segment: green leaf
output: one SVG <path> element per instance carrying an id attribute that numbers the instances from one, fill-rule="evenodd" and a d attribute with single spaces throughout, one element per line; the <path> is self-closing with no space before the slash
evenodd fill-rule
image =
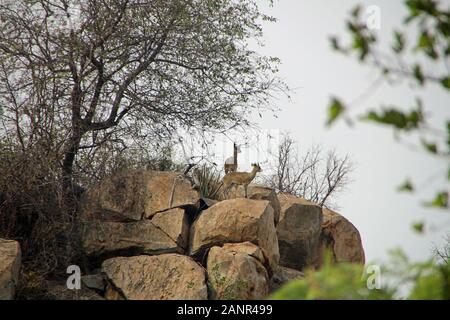
<path id="1" fill-rule="evenodd" d="M 332 47 L 332 49 L 336 51 L 340 51 L 341 49 L 341 47 L 339 43 L 339 39 L 337 37 L 333 36 L 334 37 L 330 37 L 330 43 Z"/>
<path id="2" fill-rule="evenodd" d="M 424 32 L 419 36 L 419 40 L 417 46 L 419 48 L 425 48 L 433 44 L 433 38 L 425 32 Z"/>
<path id="3" fill-rule="evenodd" d="M 428 152 L 435 154 L 439 153 L 438 152 L 438 149 L 436 143 L 430 143 L 426 141 L 423 139 L 421 139 L 421 142 L 422 144 Z"/>
<path id="4" fill-rule="evenodd" d="M 392 48 L 396 53 L 400 53 L 404 50 L 405 46 L 405 41 L 404 36 L 401 32 L 395 31 L 394 32 L 394 45 L 393 43 Z"/>
<path id="5" fill-rule="evenodd" d="M 443 87 L 447 89 L 450 89 L 450 77 L 444 77 L 446 78 L 442 78 L 440 81 Z"/>
<path id="6" fill-rule="evenodd" d="M 336 121 L 339 116 L 345 111 L 345 108 L 341 101 L 337 98 L 333 97 L 331 102 L 328 108 L 328 113 L 327 126 L 329 126 Z"/>
<path id="7" fill-rule="evenodd" d="M 421 50 L 427 55 L 431 58 L 435 60 L 439 57 L 435 47 L 436 40 L 434 36 L 430 34 L 426 31 L 423 31 L 419 37 L 418 43 L 416 48 L 417 50 Z"/>
<path id="8" fill-rule="evenodd" d="M 367 120 L 384 124 L 391 125 L 399 129 L 403 129 L 406 128 L 406 117 L 403 113 L 398 111 L 394 109 L 389 109 L 391 110 L 382 111 L 382 113 L 378 114 L 374 111 L 370 111 L 366 116 L 361 119 L 366 120 Z"/>
<path id="9" fill-rule="evenodd" d="M 423 119 L 422 114 L 420 110 L 413 110 L 408 114 L 401 111 L 396 108 L 391 108 L 382 110 L 378 113 L 374 111 L 370 111 L 367 115 L 363 116 L 361 119 L 375 122 L 392 126 L 396 128 L 396 129 L 409 130 L 417 128 Z"/>
<path id="10" fill-rule="evenodd" d="M 450 43 L 444 51 L 444 53 L 447 57 L 448 56 L 450 55 Z"/>
<path id="11" fill-rule="evenodd" d="M 409 0 L 405 3 L 408 8 L 410 13 L 410 17 L 415 17 L 419 15 L 419 11 L 417 1 L 411 0 Z"/>
<path id="12" fill-rule="evenodd" d="M 414 189 L 413 185 L 409 179 L 406 180 L 396 189 L 400 192 L 413 192 L 414 190 Z"/>
<path id="13" fill-rule="evenodd" d="M 447 208 L 448 206 L 448 193 L 447 191 L 444 191 L 437 193 L 435 197 L 432 201 L 428 202 L 425 203 L 426 206 L 438 208 Z"/>
<path id="14" fill-rule="evenodd" d="M 450 149 L 450 121 L 447 121 L 447 145 Z"/>
<path id="15" fill-rule="evenodd" d="M 413 230 L 418 233 L 423 233 L 424 231 L 424 226 L 425 226 L 423 222 L 416 222 L 412 224 Z"/>
<path id="16" fill-rule="evenodd" d="M 423 85 L 425 81 L 425 77 L 424 76 L 420 65 L 419 64 L 415 64 L 413 70 L 413 74 L 415 78 L 420 85 Z"/>
<path id="17" fill-rule="evenodd" d="M 360 16 L 361 12 L 361 5 L 357 5 L 352 9 L 351 14 L 352 16 L 356 18 Z"/>

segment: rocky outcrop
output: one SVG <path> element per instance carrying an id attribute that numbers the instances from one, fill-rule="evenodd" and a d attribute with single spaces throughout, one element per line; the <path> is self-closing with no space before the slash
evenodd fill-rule
<path id="1" fill-rule="evenodd" d="M 81 237 L 84 251 L 91 269 L 101 265 L 101 272 L 81 276 L 84 292 L 79 295 L 79 299 L 103 297 L 110 300 L 137 299 L 264 299 L 267 295 L 289 281 L 302 277 L 302 269 L 321 266 L 325 250 L 331 250 L 335 261 L 364 263 L 364 254 L 359 233 L 349 221 L 337 213 L 320 207 L 304 199 L 290 195 L 278 194 L 272 189 L 252 184 L 248 189 L 248 198 L 244 198 L 243 186 L 232 189 L 228 195 L 229 199 L 219 201 L 200 197 L 185 178 L 174 172 L 139 171 L 122 173 L 104 181 L 86 193 L 81 216 Z M 55 285 L 55 297 L 66 298 Z M 74 294 L 67 293 L 68 299 Z"/>
<path id="2" fill-rule="evenodd" d="M 175 172 L 145 171 L 128 171 L 117 173 L 113 176 L 104 180 L 98 185 L 85 193 L 83 201 L 82 218 L 90 221 L 95 220 L 128 222 L 151 218 L 156 213 L 176 207 L 194 207 L 199 197 L 198 192 L 192 188 L 191 183 L 179 173 Z"/>
<path id="3" fill-rule="evenodd" d="M 21 266 L 21 251 L 19 243 L 17 241 L 2 239 L 0 237 L 0 300 L 10 300 L 14 299 L 16 287 L 18 283 L 20 270 Z"/>
<path id="4" fill-rule="evenodd" d="M 249 300 L 250 299 L 263 299 L 268 294 L 269 284 L 269 277 L 267 272 L 262 263 L 265 259 L 260 248 L 249 242 L 244 243 L 230 244 L 226 244 L 222 247 L 215 246 L 211 248 L 208 254 L 207 264 L 208 278 L 208 285 L 210 289 L 210 299 L 232 300 L 241 299 Z"/>
<path id="5" fill-rule="evenodd" d="M 164 255 L 152 256 L 119 257 L 110 259 L 103 261 L 102 270 L 108 282 L 108 287 L 106 295 L 106 299 L 115 299 L 152 300 L 154 299 L 163 300 L 186 299 L 191 300 L 208 299 L 207 291 L 205 270 L 190 258 L 184 255 L 172 254 L 162 254 Z"/>
<path id="6" fill-rule="evenodd" d="M 310 203 L 306 203 L 303 199 L 295 197 L 279 196 L 281 207 L 280 220 L 277 226 L 277 232 L 280 255 L 280 265 L 291 268 L 301 270 L 306 267 L 315 265 L 320 243 L 322 216 L 322 209 L 318 206 Z"/>
<path id="7" fill-rule="evenodd" d="M 318 263 L 321 265 L 325 249 L 331 251 L 333 258 L 335 262 L 347 262 L 363 264 L 365 263 L 365 255 L 359 231 L 356 228 L 351 222 L 341 215 L 331 210 L 324 208 L 323 211 L 324 220 L 323 218 L 321 241 Z"/>
<path id="8" fill-rule="evenodd" d="M 268 200 L 254 200 L 237 198 L 239 199 L 225 200 L 218 203 L 203 212 L 193 224 L 190 231 L 190 255 L 197 257 L 202 257 L 208 248 L 226 243 L 232 243 L 249 241 L 260 247 L 266 259 L 266 263 L 270 268 L 274 268 L 278 263 L 279 257 L 279 253 L 277 237 L 273 219 L 273 210 Z"/>
<path id="9" fill-rule="evenodd" d="M 304 277 L 304 276 L 303 272 L 293 269 L 281 266 L 277 266 L 277 267 L 274 271 L 272 278 L 271 277 L 269 288 L 270 292 L 277 290 L 282 286 L 288 282 L 297 279 Z"/>
<path id="10" fill-rule="evenodd" d="M 247 198 L 255 200 L 268 200 L 274 211 L 274 222 L 277 226 L 279 219 L 281 207 L 276 192 L 271 188 L 265 186 L 250 184 L 247 189 Z M 245 190 L 243 186 L 239 186 L 236 188 L 232 188 L 227 196 L 228 199 L 241 198 L 245 198 Z"/>

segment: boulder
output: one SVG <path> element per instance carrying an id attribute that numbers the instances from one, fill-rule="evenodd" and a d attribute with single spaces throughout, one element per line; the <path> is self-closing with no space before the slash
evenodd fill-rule
<path id="1" fill-rule="evenodd" d="M 325 250 L 330 250 L 334 261 L 337 262 L 346 262 L 364 264 L 365 262 L 365 255 L 359 231 L 356 228 L 351 222 L 341 215 L 331 210 L 324 208 L 323 213 L 322 233 L 321 238 L 321 244 L 318 261 L 321 266 L 324 253 Z"/>
<path id="2" fill-rule="evenodd" d="M 82 239 L 84 251 L 89 257 L 108 257 L 114 255 L 132 255 L 141 254 L 184 253 L 187 246 L 187 239 L 189 230 L 186 215 L 183 209 L 177 208 L 155 214 L 152 220 L 145 220 L 127 223 L 94 221 L 86 222 L 83 225 Z"/>
<path id="3" fill-rule="evenodd" d="M 103 277 L 101 274 L 88 274 L 90 275 L 85 275 L 81 276 L 81 281 L 83 285 L 90 289 L 94 289 L 100 291 L 105 291 L 105 285 Z"/>
<path id="4" fill-rule="evenodd" d="M 271 268 L 275 267 L 278 263 L 279 257 L 279 252 L 275 226 L 273 220 L 273 210 L 268 200 L 255 200 L 239 198 L 238 199 L 226 200 L 220 202 L 202 212 L 201 214 L 192 225 L 190 231 L 190 255 L 197 258 L 202 257 L 208 248 L 230 242 L 232 243 L 249 241 L 260 247 L 265 257 L 267 265 Z"/>
<path id="5" fill-rule="evenodd" d="M 301 270 L 306 267 L 314 266 L 316 262 L 318 250 L 320 242 L 322 217 L 322 208 L 316 205 L 307 202 L 303 199 L 295 197 L 286 197 L 283 195 L 279 195 L 281 207 L 280 220 L 277 226 L 277 232 L 280 255 L 280 265 L 291 268 Z"/>
<path id="6" fill-rule="evenodd" d="M 68 289 L 65 283 L 61 283 L 56 281 L 46 281 L 46 299 L 55 300 L 106 300 L 94 291 L 89 289 L 83 284 L 80 289 Z"/>
<path id="7" fill-rule="evenodd" d="M 208 284 L 211 299 L 230 300 L 236 300 L 263 299 L 268 294 L 269 284 L 269 279 L 267 271 L 261 262 L 263 258 L 261 250 L 254 244 L 247 242 L 246 243 L 230 244 L 226 244 L 222 247 L 215 246 L 210 249 L 207 260 Z"/>
<path id="8" fill-rule="evenodd" d="M 191 183 L 182 174 L 175 172 L 145 171 L 125 171 L 116 174 L 102 181 L 95 187 L 87 191 L 83 196 L 81 215 L 84 220 L 97 220 L 117 222 L 126 222 L 137 221 L 151 217 L 155 214 L 173 208 L 179 207 L 195 209 L 195 204 L 199 197 L 198 192 L 192 188 Z"/>
<path id="9" fill-rule="evenodd" d="M 336 262 L 347 262 L 365 264 L 365 255 L 360 234 L 356 227 L 347 219 L 338 213 L 326 208 L 322 208 L 323 217 L 323 221 L 321 226 L 322 230 L 320 239 L 319 252 L 317 256 L 317 266 L 322 265 L 324 252 L 327 250 L 331 251 L 333 260 Z M 279 194 L 280 203 L 284 203 L 293 199 L 300 203 L 314 205 L 314 203 L 303 198 L 287 194 Z"/>
<path id="10" fill-rule="evenodd" d="M 196 204 L 196 208 L 197 208 L 199 212 L 205 210 L 219 202 L 218 200 L 211 199 L 202 197 L 201 199 L 200 197 Z"/>
<path id="11" fill-rule="evenodd" d="M 250 242 L 246 241 L 247 242 L 237 243 L 227 243 L 222 246 L 222 248 L 227 250 L 228 252 L 235 253 L 245 254 L 250 256 L 258 260 L 259 262 L 264 263 L 265 261 L 264 255 L 261 249 L 257 246 Z"/>
<path id="12" fill-rule="evenodd" d="M 169 209 L 169 210 L 157 213 L 152 217 L 151 221 L 153 225 L 154 225 L 165 233 L 172 239 L 176 242 L 178 246 L 184 250 L 188 248 L 189 226 L 188 217 L 184 209 L 179 208 Z"/>
<path id="13" fill-rule="evenodd" d="M 270 204 L 274 210 L 274 220 L 276 226 L 279 220 L 280 210 L 280 203 L 275 190 L 269 187 L 254 184 L 250 184 L 247 189 L 247 198 L 255 200 L 269 200 Z M 241 198 L 245 198 L 245 191 L 244 186 L 240 185 L 231 189 L 227 196 L 228 199 Z"/>
<path id="14" fill-rule="evenodd" d="M 16 287 L 18 283 L 20 270 L 21 266 L 21 251 L 20 246 L 18 242 L 13 240 L 1 239 L 0 237 L 0 300 L 10 300 L 14 299 Z"/>
<path id="15" fill-rule="evenodd" d="M 277 267 L 274 271 L 272 278 L 271 278 L 269 287 L 271 292 L 278 290 L 279 288 L 288 282 L 297 279 L 302 278 L 304 277 L 304 273 L 295 269 L 293 269 L 281 266 L 277 266 Z"/>
<path id="16" fill-rule="evenodd" d="M 204 268 L 199 265 L 190 258 L 186 256 L 175 254 L 162 254 L 164 255 L 152 256 L 119 257 L 110 259 L 103 262 L 102 267 L 102 271 L 105 275 L 108 282 L 107 292 L 105 296 L 108 299 L 151 300 L 173 300 L 177 299 L 194 300 L 204 300 L 208 298 L 207 294 L 206 277 Z"/>

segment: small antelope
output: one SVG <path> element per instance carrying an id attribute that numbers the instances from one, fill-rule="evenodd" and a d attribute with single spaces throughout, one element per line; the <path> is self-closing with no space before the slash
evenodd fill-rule
<path id="1" fill-rule="evenodd" d="M 226 174 L 223 179 L 224 190 L 224 194 L 228 194 L 229 189 L 234 185 L 242 185 L 244 186 L 245 198 L 247 198 L 247 188 L 248 186 L 255 177 L 257 173 L 262 171 L 262 170 L 258 164 L 252 164 L 252 168 L 253 167 L 251 172 L 231 172 Z"/>
<path id="2" fill-rule="evenodd" d="M 225 162 L 224 166 L 225 174 L 227 174 L 231 172 L 236 172 L 238 166 L 237 161 L 237 154 L 241 152 L 241 151 L 240 147 L 235 144 L 237 143 L 234 143 L 233 146 L 233 156 L 226 159 Z"/>

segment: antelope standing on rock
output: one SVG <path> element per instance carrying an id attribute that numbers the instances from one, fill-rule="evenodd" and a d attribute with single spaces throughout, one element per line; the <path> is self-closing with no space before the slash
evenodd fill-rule
<path id="1" fill-rule="evenodd" d="M 250 172 L 231 172 L 226 174 L 223 179 L 223 183 L 224 189 L 223 194 L 228 196 L 228 192 L 230 188 L 234 185 L 242 185 L 244 186 L 245 198 L 247 198 L 247 188 L 248 186 L 255 177 L 257 173 L 262 171 L 261 167 L 257 164 L 252 164 L 252 171 Z"/>

